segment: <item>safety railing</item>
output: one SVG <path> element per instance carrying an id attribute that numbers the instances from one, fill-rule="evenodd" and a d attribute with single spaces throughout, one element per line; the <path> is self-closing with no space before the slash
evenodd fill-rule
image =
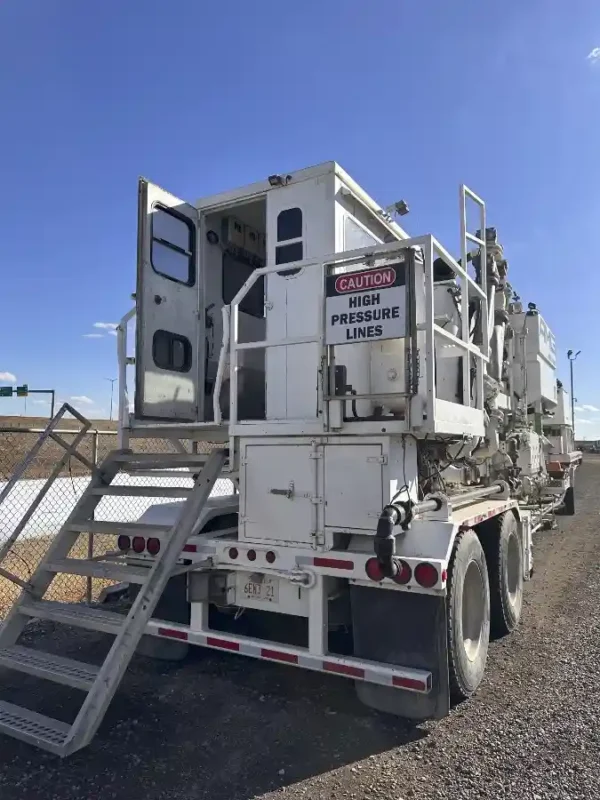
<path id="1" fill-rule="evenodd" d="M 135 364 L 135 358 L 127 356 L 128 346 L 128 323 L 136 316 L 136 308 L 134 307 L 127 312 L 122 318 L 117 328 L 118 383 L 118 428 L 119 436 L 118 445 L 121 449 L 127 447 L 127 430 L 129 426 L 129 407 L 130 405 L 127 384 L 127 366 Z"/>
<path id="2" fill-rule="evenodd" d="M 23 477 L 47 440 L 51 439 L 64 450 L 64 454 L 58 461 L 41 487 L 10 535 L 0 548 L 0 565 L 44 499 L 56 479 L 72 457 L 76 458 L 93 474 L 96 470 L 96 465 L 81 453 L 76 450 L 90 429 L 92 423 L 88 420 L 69 404 L 65 403 L 51 420 L 34 445 L 16 468 L 0 493 L 0 506 L 4 502 L 16 485 Z M 66 413 L 70 413 L 82 426 L 71 443 L 63 439 L 55 430 Z M 25 589 L 27 583 L 0 566 L 0 575 Z"/>
<path id="3" fill-rule="evenodd" d="M 334 254 L 318 260 L 312 259 L 286 264 L 286 270 L 320 269 L 321 273 L 321 295 L 317 301 L 319 305 L 318 335 L 273 340 L 269 339 L 253 342 L 239 342 L 239 305 L 259 279 L 282 270 L 281 264 L 256 269 L 237 293 L 229 307 L 223 310 L 224 331 L 229 331 L 228 340 L 224 337 L 220 353 L 214 410 L 216 420 L 222 419 L 217 401 L 229 358 L 230 395 L 229 424 L 238 424 L 238 387 L 239 353 L 246 350 L 282 347 L 316 342 L 325 349 L 325 301 L 324 280 L 327 268 L 363 264 L 367 269 L 374 259 L 390 259 L 410 248 L 417 248 L 423 253 L 425 272 L 424 316 L 417 320 L 417 330 L 425 332 L 426 362 L 426 385 L 425 400 L 428 419 L 433 420 L 435 408 L 435 341 L 437 336 L 459 349 L 463 358 L 463 380 L 466 373 L 464 405 L 470 407 L 469 355 L 476 359 L 477 388 L 475 408 L 483 410 L 483 363 L 489 361 L 489 328 L 483 325 L 481 347 L 470 342 L 468 302 L 465 313 L 464 300 L 470 293 L 478 295 L 484 308 L 487 301 L 486 290 L 469 275 L 467 269 L 457 262 L 431 234 L 396 242 Z M 440 257 L 461 280 L 463 303 L 461 337 L 455 335 L 435 323 L 433 265 L 435 257 Z M 318 381 L 319 402 L 332 399 L 323 390 Z M 381 395 L 364 393 L 355 399 L 377 399 Z M 482 259 L 485 255 L 485 243 L 482 248 Z M 486 271 L 482 266 L 481 275 Z"/>
<path id="4" fill-rule="evenodd" d="M 465 283 L 461 298 L 462 334 L 463 341 L 469 341 L 469 309 L 470 295 L 469 290 L 471 285 L 477 286 L 478 292 L 481 298 L 482 310 L 481 317 L 483 322 L 481 326 L 483 337 L 481 350 L 487 358 L 490 354 L 489 343 L 493 327 L 494 311 L 492 302 L 492 308 L 488 308 L 489 303 L 487 281 L 486 211 L 484 201 L 465 185 L 461 184 L 459 192 L 460 208 L 461 250 L 461 263 L 465 271 L 468 269 L 468 245 L 470 241 L 480 248 L 480 277 L 481 283 L 477 284 L 469 278 Z M 479 209 L 479 237 L 467 231 L 467 202 L 469 198 Z M 463 397 L 470 403 L 470 373 L 467 354 L 463 355 L 462 377 L 463 381 Z M 479 402 L 483 403 L 483 370 L 478 370 L 476 391 Z"/>

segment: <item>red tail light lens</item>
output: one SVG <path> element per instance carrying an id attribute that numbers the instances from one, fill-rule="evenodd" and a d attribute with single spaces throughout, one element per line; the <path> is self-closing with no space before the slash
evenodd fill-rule
<path id="1" fill-rule="evenodd" d="M 130 550 L 131 546 L 131 541 L 129 536 L 123 535 L 119 535 L 117 542 L 118 549 L 122 551 L 126 551 Z"/>
<path id="2" fill-rule="evenodd" d="M 271 564 L 275 562 L 276 558 L 276 554 L 272 551 L 268 551 L 265 556 L 267 563 Z"/>
<path id="3" fill-rule="evenodd" d="M 161 541 L 157 538 L 151 538 L 147 540 L 146 547 L 147 551 L 150 555 L 155 556 L 160 552 L 161 546 Z"/>
<path id="4" fill-rule="evenodd" d="M 252 550 L 248 550 L 247 555 L 248 560 L 253 561 L 257 560 L 256 559 L 257 555 L 255 550 L 251 549 Z"/>
<path id="5" fill-rule="evenodd" d="M 139 554 L 144 552 L 146 544 L 145 539 L 142 537 L 135 536 L 133 539 L 132 545 L 134 552 Z"/>
<path id="6" fill-rule="evenodd" d="M 401 585 L 405 585 L 409 583 L 412 577 L 412 571 L 409 565 L 404 561 L 401 560 L 396 562 L 397 563 L 398 571 L 393 579 L 396 583 Z"/>
<path id="7" fill-rule="evenodd" d="M 365 569 L 368 577 L 372 580 L 378 582 L 382 581 L 384 577 L 382 569 L 377 559 L 375 558 L 370 558 L 365 565 Z"/>
<path id="8" fill-rule="evenodd" d="M 237 559 L 239 552 L 238 554 L 238 549 L 234 547 L 231 547 L 228 552 L 229 558 L 233 560 Z"/>
<path id="9" fill-rule="evenodd" d="M 424 588 L 433 588 L 438 582 L 438 571 L 432 564 L 425 562 L 419 564 L 415 569 L 414 575 L 417 582 Z"/>

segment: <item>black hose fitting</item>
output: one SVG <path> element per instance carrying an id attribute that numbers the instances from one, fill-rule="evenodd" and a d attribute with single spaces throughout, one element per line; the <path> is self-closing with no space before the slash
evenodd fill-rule
<path id="1" fill-rule="evenodd" d="M 374 540 L 374 549 L 377 560 L 381 568 L 384 577 L 392 578 L 398 573 L 398 566 L 393 557 L 395 553 L 395 538 L 394 527 L 403 521 L 405 514 L 401 507 L 394 505 L 388 505 L 383 510 L 379 518 Z"/>

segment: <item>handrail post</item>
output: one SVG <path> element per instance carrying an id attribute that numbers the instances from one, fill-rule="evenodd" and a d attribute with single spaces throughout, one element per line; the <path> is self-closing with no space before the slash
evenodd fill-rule
<path id="1" fill-rule="evenodd" d="M 127 328 L 129 321 L 136 315 L 136 308 L 134 307 L 122 317 L 117 328 L 118 385 L 118 448 L 123 449 L 128 446 L 128 434 L 126 430 L 129 426 L 129 401 L 127 387 L 127 368 L 128 362 L 127 353 L 128 337 Z"/>
<path id="2" fill-rule="evenodd" d="M 98 443 L 99 433 L 97 429 L 93 431 L 91 461 L 96 467 L 98 464 Z M 88 560 L 92 560 L 94 555 L 94 533 L 90 530 L 87 535 L 88 536 L 87 549 L 87 556 Z M 87 603 L 91 603 L 92 597 L 92 577 L 88 576 L 86 580 L 86 599 Z M 92 520 L 95 516 L 95 510 L 92 516 Z"/>

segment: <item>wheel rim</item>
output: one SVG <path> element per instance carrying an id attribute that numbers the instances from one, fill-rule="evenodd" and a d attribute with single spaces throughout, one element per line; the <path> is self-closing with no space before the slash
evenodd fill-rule
<path id="1" fill-rule="evenodd" d="M 518 538 L 514 533 L 509 536 L 507 544 L 506 573 L 506 579 L 507 591 L 510 604 L 514 607 L 518 605 L 519 599 L 521 580 L 521 553 Z"/>
<path id="2" fill-rule="evenodd" d="M 475 561 L 471 561 L 468 566 L 465 575 L 463 587 L 462 610 L 462 635 L 463 647 L 468 659 L 472 662 L 476 660 L 481 648 L 485 618 L 485 585 L 478 565 Z"/>

